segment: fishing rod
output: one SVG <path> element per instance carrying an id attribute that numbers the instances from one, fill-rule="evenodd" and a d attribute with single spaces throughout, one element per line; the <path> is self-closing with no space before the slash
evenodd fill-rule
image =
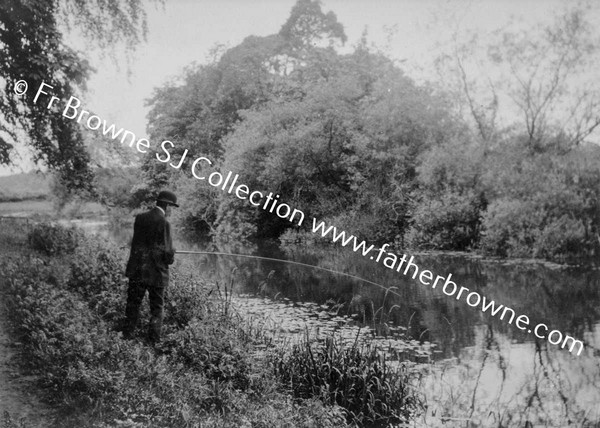
<path id="1" fill-rule="evenodd" d="M 396 294 L 388 288 L 382 285 L 357 276 L 322 267 L 299 262 L 289 260 L 258 256 L 241 254 L 220 252 L 194 251 L 185 250 L 181 251 L 177 250 L 175 254 L 187 254 L 210 255 L 230 256 L 237 257 L 249 258 L 266 260 L 279 262 L 292 264 L 321 270 L 331 273 L 342 275 L 362 281 L 382 288 L 389 292 Z"/>

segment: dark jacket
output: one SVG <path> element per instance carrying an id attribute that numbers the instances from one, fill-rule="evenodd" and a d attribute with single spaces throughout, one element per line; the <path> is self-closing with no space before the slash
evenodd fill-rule
<path id="1" fill-rule="evenodd" d="M 160 209 L 155 208 L 147 212 L 139 214 L 135 217 L 134 230 L 129 260 L 126 269 L 126 275 L 130 280 L 143 281 L 149 286 L 160 287 L 167 287 L 169 280 L 169 273 L 168 266 L 174 262 L 174 252 L 169 223 Z"/>

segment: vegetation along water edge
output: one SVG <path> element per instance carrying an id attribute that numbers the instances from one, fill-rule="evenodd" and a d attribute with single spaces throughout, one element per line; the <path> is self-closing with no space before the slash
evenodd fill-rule
<path id="1" fill-rule="evenodd" d="M 8 251 L 0 263 L 3 276 L 7 279 L 7 302 L 14 335 L 22 344 L 27 360 L 23 369 L 38 374 L 47 400 L 61 410 L 54 426 L 291 426 L 386 426 L 410 421 L 424 411 L 421 395 L 416 387 L 417 371 L 389 363 L 376 348 L 362 343 L 347 344 L 334 338 L 319 343 L 308 338 L 287 349 L 274 344 L 267 334 L 241 318 L 231 307 L 230 284 L 211 284 L 193 274 L 192 266 L 182 259 L 174 272 L 168 296 L 164 341 L 154 349 L 143 342 L 141 331 L 136 340 L 126 342 L 116 330 L 123 312 L 125 285 L 122 275 L 123 251 L 112 244 L 69 227 L 40 223 L 32 226 L 27 238 L 5 227 L 1 232 Z M 269 349 L 260 359 L 257 350 Z"/>

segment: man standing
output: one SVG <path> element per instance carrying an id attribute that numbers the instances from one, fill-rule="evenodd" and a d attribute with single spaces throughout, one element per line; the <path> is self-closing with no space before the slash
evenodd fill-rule
<path id="1" fill-rule="evenodd" d="M 148 340 L 152 343 L 160 342 L 163 316 L 164 292 L 169 282 L 169 265 L 173 263 L 175 251 L 172 244 L 170 225 L 166 218 L 170 215 L 171 206 L 178 207 L 176 195 L 169 191 L 161 191 L 158 195 L 155 208 L 136 216 L 129 260 L 127 264 L 126 275 L 129 279 L 125 325 L 123 330 L 125 338 L 131 338 L 138 323 L 139 313 L 141 303 L 147 290 L 149 294 L 149 302 L 151 318 L 148 335 Z"/>

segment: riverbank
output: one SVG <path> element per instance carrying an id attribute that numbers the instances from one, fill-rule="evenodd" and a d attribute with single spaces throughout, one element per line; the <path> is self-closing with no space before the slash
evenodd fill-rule
<path id="1" fill-rule="evenodd" d="M 84 223 L 87 229 L 94 230 L 93 222 L 101 225 L 104 231 L 106 223 L 120 222 L 133 217 L 124 210 L 116 212 L 109 211 L 106 207 L 98 203 L 86 202 L 68 203 L 59 213 L 51 201 L 45 198 L 36 198 L 13 201 L 0 201 L 0 217 L 16 217 L 35 221 L 56 220 L 64 222 Z M 600 269 L 597 261 L 594 257 L 577 263 L 562 261 L 554 261 L 538 258 L 525 258 L 492 256 L 476 250 L 470 251 L 430 250 L 406 250 L 410 254 L 416 256 L 427 256 L 454 257 L 476 260 L 483 262 L 504 265 L 543 266 L 553 270 L 558 270 L 576 267 L 582 267 Z M 316 235 L 307 232 L 292 239 L 293 234 L 284 234 L 279 240 L 273 241 L 274 244 L 289 248 L 305 248 L 320 245 L 324 248 L 338 247 L 322 239 L 317 239 Z"/>
<path id="2" fill-rule="evenodd" d="M 157 349 L 145 345 L 142 330 L 134 341 L 125 341 L 117 330 L 124 308 L 126 284 L 121 274 L 125 251 L 105 241 L 57 226 L 37 225 L 36 248 L 29 247 L 23 233 L 10 235 L 10 227 L 0 231 L 8 255 L 0 263 L 3 276 L 9 279 L 6 285 L 8 313 L 18 343 L 29 364 L 23 370 L 39 377 L 39 385 L 58 415 L 47 425 L 58 426 L 297 426 L 336 427 L 351 423 L 367 426 L 403 421 L 419 413 L 418 393 L 413 390 L 407 373 L 380 366 L 381 360 L 374 349 L 346 348 L 332 341 L 322 347 L 301 344 L 289 351 L 273 348 L 271 341 L 260 329 L 242 321 L 233 309 L 226 284 L 212 284 L 194 275 L 193 264 L 181 260 L 173 271 L 166 308 L 164 341 Z M 306 363 L 309 356 L 320 362 L 318 367 Z M 149 315 L 145 308 L 142 317 L 146 323 Z"/>
<path id="3" fill-rule="evenodd" d="M 47 427 L 46 421 L 53 419 L 54 410 L 43 402 L 42 395 L 36 387 L 35 383 L 38 378 L 27 374 L 17 363 L 25 358 L 19 350 L 19 343 L 14 341 L 9 334 L 9 320 L 7 312 L 8 308 L 4 304 L 0 304 L 0 386 L 0 408 L 3 427 L 10 428 L 22 426 L 30 428 Z M 3 303 L 7 300 L 6 292 L 7 286 L 5 278 L 0 278 L 0 298 Z M 0 251 L 2 257 L 6 256 L 3 246 Z"/>
<path id="4" fill-rule="evenodd" d="M 581 267 L 598 268 L 598 262 L 596 257 L 575 260 L 571 259 L 551 260 L 541 258 L 529 257 L 504 257 L 487 254 L 477 248 L 467 251 L 445 250 L 426 250 L 410 248 L 400 248 L 397 244 L 389 243 L 387 248 L 397 254 L 406 253 L 416 257 L 456 257 L 464 259 L 477 260 L 486 263 L 509 265 L 533 266 L 538 265 L 554 270 L 558 270 L 575 267 Z M 278 240 L 278 244 L 284 248 L 293 250 L 298 249 L 319 247 L 326 248 L 339 248 L 341 245 L 326 239 L 318 235 L 307 231 L 299 232 L 291 232 L 291 230 L 282 235 Z"/>

